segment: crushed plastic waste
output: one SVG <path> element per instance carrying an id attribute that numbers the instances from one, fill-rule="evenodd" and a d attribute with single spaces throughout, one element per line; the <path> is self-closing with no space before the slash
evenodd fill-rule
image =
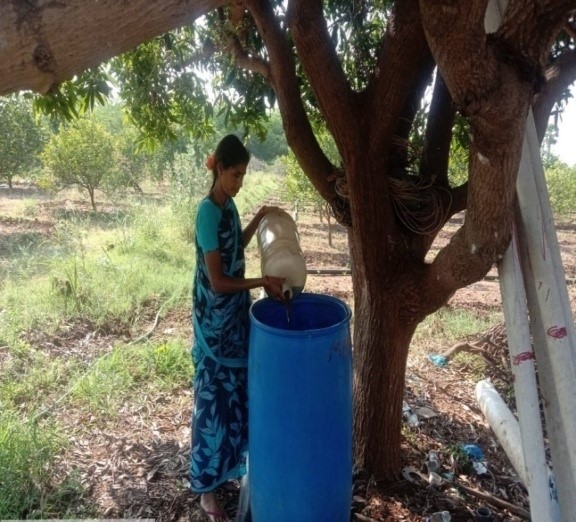
<path id="1" fill-rule="evenodd" d="M 485 458 L 483 453 L 480 447 L 474 444 L 466 444 L 461 446 L 462 450 L 463 450 L 471 461 L 483 461 Z"/>
<path id="2" fill-rule="evenodd" d="M 415 468 L 411 466 L 402 468 L 402 475 L 404 479 L 416 485 L 420 486 L 424 486 L 427 482 L 427 478 Z"/>
<path id="3" fill-rule="evenodd" d="M 446 472 L 441 474 L 441 477 L 445 480 L 449 482 L 453 482 L 455 480 L 455 476 L 456 476 L 454 472 Z"/>
<path id="4" fill-rule="evenodd" d="M 427 407 L 423 406 L 424 407 L 419 407 L 414 409 L 414 411 L 419 418 L 422 419 L 430 419 L 438 416 L 438 413 L 437 413 L 433 410 Z"/>
<path id="5" fill-rule="evenodd" d="M 429 472 L 428 475 L 428 481 L 431 487 L 432 486 L 437 487 L 443 484 L 443 479 L 438 473 L 434 472 Z"/>
<path id="6" fill-rule="evenodd" d="M 461 446 L 462 450 L 464 451 L 468 458 L 473 468 L 477 475 L 483 475 L 489 473 L 483 452 L 480 447 L 474 444 L 466 444 Z"/>
<path id="7" fill-rule="evenodd" d="M 403 407 L 402 412 L 404 421 L 411 427 L 418 427 L 420 423 L 418 417 L 414 412 L 407 402 L 403 401 Z"/>
<path id="8" fill-rule="evenodd" d="M 475 471 L 477 475 L 483 475 L 488 473 L 488 469 L 484 462 L 474 462 L 473 461 L 472 466 Z"/>
<path id="9" fill-rule="evenodd" d="M 434 513 L 430 516 L 425 519 L 425 522 L 450 522 L 451 520 L 451 516 L 449 512 L 447 511 L 440 511 L 442 512 L 438 512 Z"/>
<path id="10" fill-rule="evenodd" d="M 439 460 L 438 455 L 435 451 L 429 451 L 425 464 L 428 472 L 431 473 L 438 473 L 440 468 L 440 464 Z"/>
<path id="11" fill-rule="evenodd" d="M 430 354 L 428 357 L 431 362 L 437 366 L 443 368 L 447 367 L 448 363 L 448 359 L 445 356 L 437 354 Z"/>

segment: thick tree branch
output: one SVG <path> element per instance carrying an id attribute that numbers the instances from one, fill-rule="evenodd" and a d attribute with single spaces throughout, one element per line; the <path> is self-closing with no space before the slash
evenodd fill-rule
<path id="1" fill-rule="evenodd" d="M 245 7 L 243 2 L 237 0 L 232 2 L 230 6 L 230 20 L 235 24 L 239 24 L 243 20 L 245 13 Z"/>
<path id="2" fill-rule="evenodd" d="M 427 0 L 420 0 L 423 26 L 430 46 L 456 107 L 464 112 L 471 113 L 475 111 L 477 102 L 489 97 L 498 86 L 496 61 L 487 48 L 484 21 L 488 0 L 441 0 L 437 1 Z"/>
<path id="3" fill-rule="evenodd" d="M 517 62 L 524 60 L 525 64 L 517 64 L 524 70 L 543 68 L 547 60 L 552 44 L 560 29 L 567 21 L 571 13 L 576 12 L 576 7 L 573 0 L 550 0 L 535 2 L 527 2 L 523 0 L 510 0 L 500 25 L 496 34 L 498 39 L 506 46 L 506 52 L 516 55 Z"/>
<path id="4" fill-rule="evenodd" d="M 560 98 L 563 92 L 572 84 L 576 81 L 576 49 L 566 49 L 545 72 L 546 82 L 533 105 L 533 112 L 539 141 L 542 143 L 546 132 L 550 115 L 555 104 Z"/>
<path id="5" fill-rule="evenodd" d="M 267 61 L 257 56 L 250 56 L 243 47 L 238 37 L 230 33 L 228 36 L 225 50 L 229 53 L 232 58 L 235 65 L 239 67 L 259 74 L 269 80 L 269 65 Z"/>
<path id="6" fill-rule="evenodd" d="M 0 2 L 0 95 L 21 90 L 29 90 L 45 93 L 58 84 L 125 51 L 168 31 L 192 23 L 198 16 L 227 3 L 223 0 L 167 0 L 160 2 L 149 0 L 136 0 L 129 2 L 119 2 L 115 0 L 100 0 L 87 6 L 84 0 L 33 2 L 22 0 Z"/>
<path id="7" fill-rule="evenodd" d="M 293 55 L 287 42 L 285 33 L 281 29 L 268 0 L 247 0 L 246 4 L 253 18 L 266 45 L 269 57 L 269 76 L 270 82 L 276 94 L 288 144 L 294 153 L 300 165 L 322 197 L 328 201 L 332 200 L 335 194 L 328 177 L 335 169 L 321 149 L 316 139 L 304 108 L 298 83 Z"/>
<path id="8" fill-rule="evenodd" d="M 452 130 L 456 112 L 453 105 L 452 100 L 441 74 L 437 72 L 433 93 L 432 100 L 427 123 L 423 155 L 420 170 L 421 176 L 445 188 L 449 188 L 448 175 L 449 154 L 452 135 Z"/>
<path id="9" fill-rule="evenodd" d="M 516 178 L 520 159 L 527 114 L 532 100 L 534 84 L 520 74 L 516 63 L 502 58 L 487 41 L 484 31 L 484 15 L 486 4 L 483 0 L 473 1 L 468 15 L 463 3 L 421 1 L 425 30 L 442 75 L 455 102 L 465 111 L 470 123 L 469 177 L 466 203 L 467 209 L 465 222 L 428 268 L 420 285 L 423 290 L 423 305 L 427 313 L 436 309 L 458 289 L 480 279 L 504 252 L 510 239 Z M 434 16 L 430 4 L 439 4 L 443 16 Z M 490 41 L 499 43 L 497 38 Z"/>
<path id="10" fill-rule="evenodd" d="M 389 170 L 391 174 L 398 173 L 403 174 L 408 170 L 414 171 L 414 165 L 418 160 L 409 139 L 414 124 L 414 120 L 419 109 L 420 105 L 434 68 L 433 60 L 430 58 L 429 63 L 419 71 L 411 92 L 399 117 L 396 126 L 393 137 L 390 143 Z"/>
<path id="11" fill-rule="evenodd" d="M 237 38 L 232 37 L 228 47 L 229 52 L 230 52 L 234 62 L 238 67 L 255 72 L 266 78 L 269 78 L 269 67 L 266 61 L 258 57 L 249 56 L 246 52 Z"/>
<path id="12" fill-rule="evenodd" d="M 349 123 L 357 119 L 357 111 L 355 106 L 353 92 L 347 80 L 329 35 L 323 13 L 321 0 L 291 0 L 288 5 L 288 18 L 290 27 L 299 57 L 318 102 L 323 115 L 345 162 L 352 152 L 348 152 L 347 148 L 356 149 L 357 136 L 354 126 Z"/>
<path id="13" fill-rule="evenodd" d="M 386 159 L 383 154 L 386 144 L 390 143 L 392 135 L 403 131 L 397 127 L 406 109 L 410 94 L 418 87 L 422 72 L 430 69 L 431 59 L 430 52 L 422 28 L 418 0 L 405 0 L 396 4 L 379 52 L 375 72 L 366 90 L 365 118 L 369 121 L 370 133 L 369 157 Z"/>

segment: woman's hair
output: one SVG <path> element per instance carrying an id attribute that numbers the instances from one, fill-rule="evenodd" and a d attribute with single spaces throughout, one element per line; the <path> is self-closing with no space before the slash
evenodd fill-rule
<path id="1" fill-rule="evenodd" d="M 214 153 L 214 158 L 212 170 L 213 176 L 213 181 L 211 191 L 214 187 L 218 173 L 217 168 L 219 163 L 221 162 L 224 169 L 234 166 L 248 163 L 250 159 L 250 154 L 246 147 L 242 143 L 237 136 L 231 134 L 222 138 L 218 144 Z"/>

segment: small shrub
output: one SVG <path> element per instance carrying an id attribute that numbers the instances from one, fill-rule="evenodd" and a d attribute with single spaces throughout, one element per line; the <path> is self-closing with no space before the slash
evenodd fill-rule
<path id="1" fill-rule="evenodd" d="M 42 518 L 50 516 L 51 496 L 50 478 L 47 470 L 57 453 L 62 447 L 62 440 L 59 436 L 54 426 L 45 425 L 41 428 L 35 423 L 22 421 L 9 411 L 3 409 L 0 413 L 0 520 L 13 519 Z"/>

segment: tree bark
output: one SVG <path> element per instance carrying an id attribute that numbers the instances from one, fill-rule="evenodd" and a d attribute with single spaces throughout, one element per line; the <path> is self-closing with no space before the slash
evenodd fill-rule
<path id="1" fill-rule="evenodd" d="M 208 11 L 228 2 L 221 0 L 135 0 L 128 2 L 120 2 L 116 0 L 102 0 L 91 2 L 80 0 L 47 0 L 41 1 L 11 0 L 0 2 L 0 95 L 21 90 L 30 90 L 41 93 L 47 93 L 56 85 L 78 74 L 161 34 L 193 22 L 196 18 Z"/>
<path id="2" fill-rule="evenodd" d="M 94 188 L 89 186 L 87 189 L 89 193 L 91 205 L 94 212 L 97 212 L 97 208 L 95 200 L 95 190 Z"/>
<path id="3" fill-rule="evenodd" d="M 384 233 L 372 239 L 371 248 L 358 244 L 363 241 L 354 229 L 349 229 L 349 238 L 352 261 L 352 274 L 355 297 L 354 352 L 354 437 L 356 465 L 367 470 L 378 479 L 390 480 L 395 478 L 400 469 L 400 458 L 402 410 L 406 364 L 410 342 L 417 325 L 424 316 L 418 309 L 419 298 L 415 274 L 421 273 L 421 263 L 409 262 L 409 252 L 400 246 L 399 238 Z"/>

